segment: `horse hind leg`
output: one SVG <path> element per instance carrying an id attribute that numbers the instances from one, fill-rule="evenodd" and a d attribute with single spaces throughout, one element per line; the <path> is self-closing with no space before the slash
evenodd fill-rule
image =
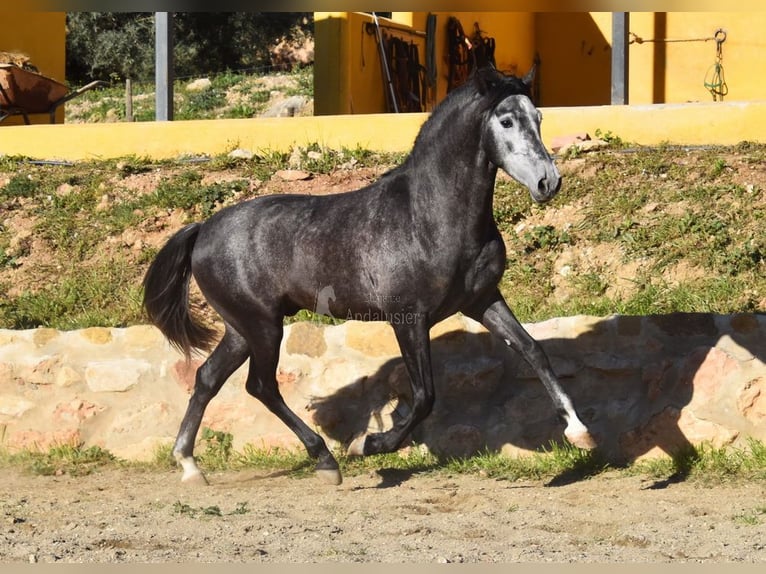
<path id="1" fill-rule="evenodd" d="M 430 351 L 429 328 L 426 314 L 414 314 L 412 324 L 396 323 L 392 324 L 410 380 L 412 395 L 412 407 L 408 415 L 400 420 L 390 429 L 384 432 L 371 434 L 363 434 L 353 439 L 346 450 L 348 454 L 354 456 L 362 456 L 396 451 L 407 437 L 432 411 L 435 399 Z"/>
<path id="2" fill-rule="evenodd" d="M 279 356 L 279 349 L 283 331 L 281 320 L 268 323 L 263 322 L 253 327 L 250 338 L 253 351 L 245 389 L 253 396 L 258 399 L 274 414 L 292 430 L 303 444 L 310 456 L 317 461 L 315 469 L 318 477 L 325 482 L 335 485 L 342 484 L 342 476 L 337 462 L 327 447 L 322 437 L 308 427 L 286 404 L 279 390 L 276 375 Z"/>
<path id="3" fill-rule="evenodd" d="M 228 378 L 245 362 L 249 355 L 249 350 L 245 339 L 227 324 L 224 336 L 205 362 L 197 370 L 194 390 L 190 399 L 173 448 L 174 456 L 183 469 L 182 482 L 194 484 L 207 484 L 207 480 L 197 464 L 193 455 L 194 444 L 206 407 L 219 391 Z"/>

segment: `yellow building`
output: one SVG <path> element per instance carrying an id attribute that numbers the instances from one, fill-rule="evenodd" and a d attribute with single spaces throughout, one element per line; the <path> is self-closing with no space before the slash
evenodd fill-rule
<path id="1" fill-rule="evenodd" d="M 293 146 L 319 142 L 330 147 L 361 148 L 401 152 L 408 151 L 428 111 L 446 95 L 450 74 L 448 18 L 455 16 L 468 37 L 478 28 L 484 38 L 494 38 L 494 56 L 498 69 L 523 75 L 539 57 L 535 89 L 538 104 L 544 107 L 543 140 L 578 133 L 612 132 L 627 141 L 645 145 L 664 143 L 729 145 L 745 140 L 766 142 L 766 98 L 762 71 L 766 68 L 766 52 L 760 31 L 766 26 L 766 12 L 708 12 L 630 13 L 629 106 L 611 106 L 611 12 L 528 13 L 516 12 L 487 13 L 399 12 L 379 22 L 386 37 L 400 36 L 399 48 L 416 46 L 422 65 L 430 54 L 435 65 L 434 85 L 426 88 L 421 113 L 383 113 L 389 108 L 373 19 L 368 13 L 315 13 L 315 117 L 279 118 L 21 126 L 21 117 L 11 117 L 0 123 L 0 154 L 67 160 L 119 157 L 133 155 L 159 158 L 226 153 L 234 145 L 252 150 L 290 150 Z M 0 50 L 25 52 L 44 75 L 65 81 L 66 14 L 0 12 Z M 705 85 L 719 56 L 728 90 L 723 102 L 715 101 Z M 34 123 L 49 123 L 48 114 L 31 117 Z M 713 38 L 719 29 L 726 33 L 720 46 Z M 57 124 L 63 123 L 63 106 L 57 110 Z"/>
<path id="2" fill-rule="evenodd" d="M 612 14 L 608 12 L 545 12 L 539 13 L 435 12 L 436 25 L 430 39 L 426 37 L 427 13 L 394 12 L 389 19 L 379 18 L 380 29 L 387 41 L 395 37 L 417 46 L 422 66 L 431 41 L 434 54 L 436 85 L 432 98 L 423 98 L 425 111 L 446 94 L 450 68 L 448 23 L 451 16 L 458 19 L 466 36 L 470 36 L 478 29 L 483 37 L 493 39 L 496 66 L 503 71 L 524 74 L 538 57 L 537 103 L 542 106 L 585 106 L 609 104 L 611 96 L 611 58 Z M 713 101 L 713 95 L 706 85 L 720 83 L 714 74 L 717 64 L 728 89 L 725 100 L 747 101 L 766 99 L 766 85 L 761 71 L 766 69 L 766 52 L 761 32 L 766 26 L 766 12 L 676 12 L 660 13 L 630 13 L 629 32 L 629 104 L 704 102 Z M 315 109 L 317 114 L 368 113 L 391 111 L 386 99 L 387 83 L 382 65 L 373 17 L 365 13 L 339 12 L 316 12 L 315 17 Z"/>

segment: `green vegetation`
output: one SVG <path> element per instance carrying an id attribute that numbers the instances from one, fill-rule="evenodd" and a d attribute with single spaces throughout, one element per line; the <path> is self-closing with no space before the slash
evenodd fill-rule
<path id="1" fill-rule="evenodd" d="M 401 155 L 380 154 L 361 149 L 333 150 L 314 144 L 291 154 L 266 152 L 248 160 L 237 160 L 224 156 L 196 161 L 165 162 L 133 157 L 71 165 L 41 164 L 22 158 L 0 158 L 0 182 L 4 173 L 10 174 L 5 185 L 0 184 L 0 209 L 11 214 L 24 215 L 30 222 L 23 235 L 4 222 L 0 227 L 0 290 L 9 295 L 0 299 L 0 328 L 20 329 L 47 326 L 62 329 L 75 329 L 96 326 L 125 326 L 144 322 L 141 307 L 141 280 L 158 248 L 141 239 L 142 235 L 161 232 L 167 218 L 177 214 L 179 224 L 206 218 L 222 207 L 255 194 L 253 182 L 268 182 L 276 171 L 290 167 L 297 160 L 301 168 L 318 173 L 329 173 L 337 169 L 388 164 L 401 160 Z M 128 184 L 136 175 L 160 173 L 149 189 L 134 189 Z M 228 176 L 216 182 L 215 174 L 226 171 Z M 312 319 L 314 315 L 304 312 L 296 319 Z"/>
<path id="2" fill-rule="evenodd" d="M 313 13 L 286 12 L 177 12 L 172 15 L 174 38 L 173 57 L 175 72 L 178 77 L 197 76 L 246 69 L 269 69 L 275 62 L 271 51 L 282 39 L 298 45 L 313 35 Z M 149 81 L 153 78 L 155 65 L 154 37 L 155 33 L 155 18 L 152 12 L 69 12 L 67 16 L 66 55 L 67 78 L 78 85 L 82 85 L 94 79 L 107 80 L 120 80 L 126 78 Z"/>
<path id="3" fill-rule="evenodd" d="M 91 473 L 100 468 L 124 464 L 109 452 L 96 446 L 88 447 L 68 445 L 62 445 L 49 448 L 47 451 L 35 450 L 25 450 L 11 454 L 0 446 L 0 466 L 13 466 L 20 467 L 35 475 L 48 476 L 67 474 L 71 476 L 83 476 Z"/>
<path id="4" fill-rule="evenodd" d="M 205 119 L 228 119 L 256 117 L 266 111 L 273 85 L 285 86 L 285 95 L 300 95 L 309 98 L 313 97 L 313 68 L 309 66 L 288 71 L 254 75 L 246 72 L 234 72 L 228 71 L 209 75 L 210 85 L 200 89 L 191 88 L 189 79 L 174 81 L 174 120 Z M 66 122 L 71 123 L 84 122 L 91 123 L 127 120 L 125 85 L 117 84 L 88 91 L 66 106 Z M 155 117 L 154 79 L 143 82 L 131 83 L 133 121 L 153 121 Z"/>
<path id="5" fill-rule="evenodd" d="M 613 313 L 639 315 L 675 312 L 761 312 L 766 289 L 766 236 L 762 233 L 766 212 L 765 176 L 756 169 L 766 157 L 766 145 L 744 144 L 694 151 L 659 147 L 601 151 L 574 160 L 558 162 L 566 172 L 564 190 L 548 205 L 535 205 L 521 186 L 505 179 L 498 182 L 493 211 L 507 245 L 507 268 L 500 287 L 519 318 L 526 322 L 573 314 L 609 315 Z M 0 300 L 0 328 L 124 326 L 142 322 L 140 281 L 158 246 L 138 240 L 142 235 L 160 232 L 172 215 L 178 224 L 207 217 L 225 205 L 270 191 L 270 180 L 278 170 L 297 167 L 319 175 L 369 166 L 391 167 L 403 160 L 403 154 L 380 154 L 361 149 L 332 150 L 316 143 L 289 153 L 263 152 L 248 160 L 223 156 L 193 161 L 154 161 L 136 157 L 69 165 L 31 163 L 24 158 L 0 158 L 0 207 L 10 215 L 27 214 L 31 225 L 21 237 L 7 221 L 0 225 L 0 289 L 10 295 Z M 156 175 L 149 189 L 131 187 L 133 178 Z M 292 320 L 320 320 L 310 313 L 302 312 Z M 34 258 L 41 250 L 46 254 L 40 261 Z M 33 257 L 34 270 L 26 261 Z"/>
<path id="6" fill-rule="evenodd" d="M 578 314 L 648 314 L 689 311 L 729 313 L 759 311 L 766 288 L 766 236 L 761 232 L 766 214 L 766 193 L 763 188 L 764 174 L 755 172 L 750 168 L 766 156 L 765 147 L 753 144 L 690 151 L 668 147 L 624 149 L 622 142 L 617 150 L 594 153 L 571 161 L 582 163 L 565 176 L 563 190 L 549 206 L 530 205 L 526 192 L 514 183 L 500 183 L 494 212 L 508 245 L 508 265 L 501 286 L 515 312 L 525 321 L 536 321 L 555 316 Z M 542 225 L 533 222 L 543 219 L 550 206 L 569 215 L 568 220 Z M 562 273 L 562 260 L 571 261 Z M 568 161 L 559 162 L 566 169 Z"/>
<path id="7" fill-rule="evenodd" d="M 485 452 L 466 458 L 440 458 L 421 446 L 416 445 L 396 453 L 359 457 L 348 457 L 342 454 L 337 456 L 343 475 L 354 476 L 376 471 L 415 474 L 427 473 L 468 475 L 495 480 L 517 481 L 521 480 L 546 481 L 564 477 L 568 480 L 580 480 L 606 472 L 613 472 L 644 477 L 648 480 L 658 480 L 673 476 L 681 470 L 685 479 L 708 484 L 729 480 L 766 480 L 766 444 L 751 438 L 744 448 L 718 448 L 702 444 L 695 451 L 680 454 L 675 457 L 642 461 L 619 467 L 608 464 L 595 452 L 578 449 L 572 446 L 554 444 L 524 457 L 511 457 L 495 452 Z M 80 476 L 108 468 L 119 467 L 138 471 L 171 469 L 175 466 L 168 446 L 159 448 L 152 463 L 128 463 L 97 447 L 65 446 L 51 448 L 46 452 L 28 450 L 12 454 L 0 448 L 0 467 L 19 467 L 33 474 L 44 475 L 65 474 Z M 198 449 L 198 461 L 204 472 L 239 470 L 285 471 L 297 479 L 313 476 L 314 465 L 303 449 L 259 448 L 249 444 L 237 452 L 233 447 L 233 437 L 230 433 L 204 428 L 201 433 L 202 444 Z M 190 514 L 217 514 L 214 510 L 185 507 L 179 504 L 175 512 Z M 762 508 L 753 510 L 753 516 L 761 520 L 766 519 Z M 240 504 L 232 513 L 243 513 L 248 510 Z"/>

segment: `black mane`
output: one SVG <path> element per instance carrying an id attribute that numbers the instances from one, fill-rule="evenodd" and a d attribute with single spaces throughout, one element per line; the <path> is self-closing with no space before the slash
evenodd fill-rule
<path id="1" fill-rule="evenodd" d="M 504 99 L 512 95 L 524 95 L 531 97 L 530 86 L 524 79 L 511 75 L 504 74 L 493 67 L 487 67 L 474 70 L 465 83 L 448 94 L 446 98 L 437 105 L 422 127 L 415 141 L 412 151 L 415 155 L 424 144 L 427 148 L 429 140 L 436 137 L 444 126 L 453 126 L 457 117 L 467 112 L 475 115 L 475 121 L 472 125 L 479 125 L 483 120 L 483 115 L 492 110 Z"/>

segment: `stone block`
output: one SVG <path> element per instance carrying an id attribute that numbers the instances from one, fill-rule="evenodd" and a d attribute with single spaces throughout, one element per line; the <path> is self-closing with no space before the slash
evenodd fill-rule
<path id="1" fill-rule="evenodd" d="M 137 385 L 141 377 L 150 370 L 151 365 L 146 361 L 131 359 L 119 359 L 108 361 L 93 361 L 85 368 L 85 380 L 89 389 L 94 392 L 124 392 Z"/>
<path id="2" fill-rule="evenodd" d="M 388 323 L 378 322 L 349 321 L 345 323 L 346 331 L 346 345 L 350 348 L 372 357 L 392 357 L 400 355 L 400 350 L 392 328 Z"/>
<path id="3" fill-rule="evenodd" d="M 327 345 L 324 336 L 324 329 L 318 324 L 305 321 L 292 324 L 286 331 L 286 339 L 285 348 L 288 354 L 303 354 L 315 358 L 322 356 L 327 350 Z"/>

